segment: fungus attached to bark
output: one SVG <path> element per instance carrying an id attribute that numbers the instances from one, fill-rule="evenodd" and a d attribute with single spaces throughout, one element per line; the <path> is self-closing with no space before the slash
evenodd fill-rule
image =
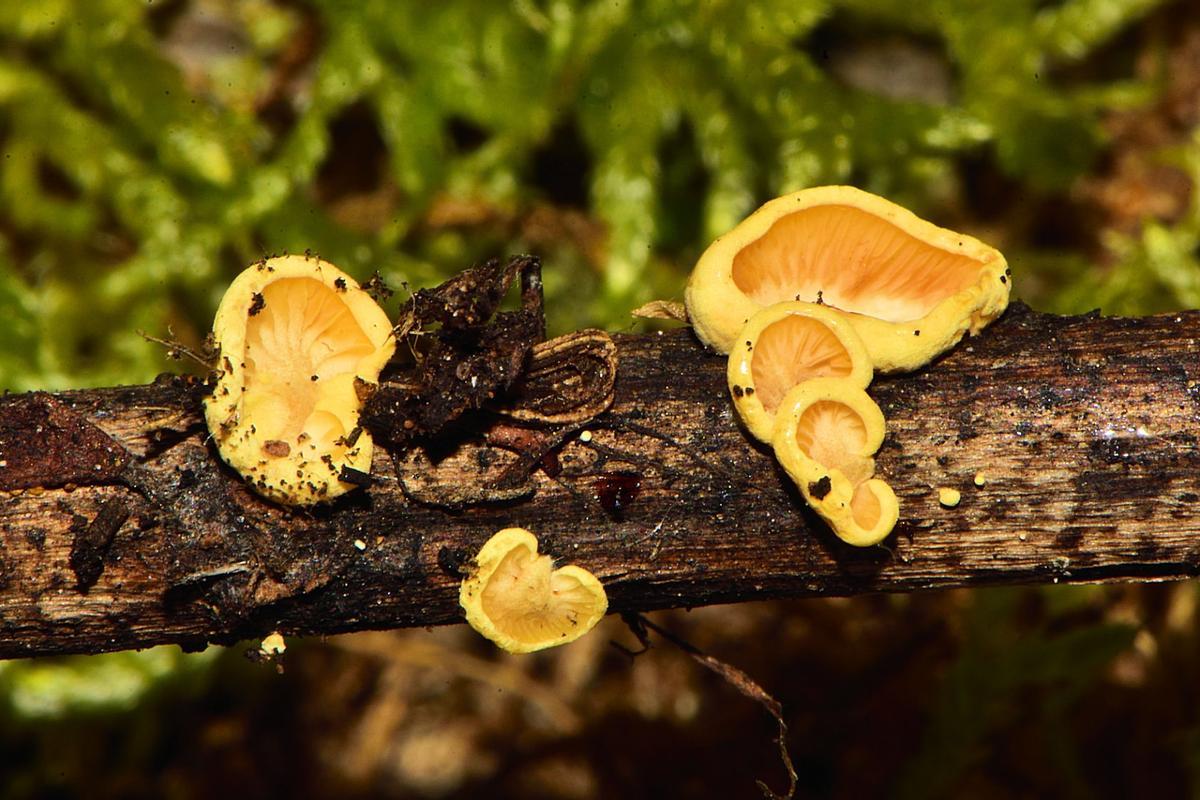
<path id="1" fill-rule="evenodd" d="M 961 492 L 956 489 L 948 487 L 942 487 L 938 489 L 938 498 L 939 502 L 943 507 L 952 508 L 958 506 L 961 500 Z"/>
<path id="2" fill-rule="evenodd" d="M 374 383 L 395 347 L 387 314 L 348 276 L 327 262 L 311 257 L 287 256 L 261 261 L 241 273 L 225 293 L 214 320 L 214 337 L 219 348 L 218 375 L 213 392 L 204 402 L 207 422 L 222 458 L 248 481 L 256 492 L 284 504 L 303 505 L 333 499 L 356 486 L 339 479 L 345 475 L 371 472 L 372 438 L 357 426 L 363 382 Z"/>
<path id="3" fill-rule="evenodd" d="M 827 186 L 803 190 L 768 202 L 731 231 L 714 241 L 697 262 L 686 292 L 687 309 L 696 332 L 704 342 L 725 353 L 731 349 L 741 328 L 758 309 L 784 301 L 799 300 L 822 303 L 844 312 L 861 337 L 876 369 L 887 371 L 915 369 L 955 344 L 966 332 L 976 333 L 1006 308 L 1011 284 L 1003 254 L 971 237 L 939 227 L 886 200 L 853 187 Z"/>
<path id="4" fill-rule="evenodd" d="M 460 603 L 466 613 L 466 620 L 476 631 L 509 653 L 528 653 L 573 641 L 586 633 L 602 619 L 607 610 L 607 597 L 602 585 L 592 574 L 577 566 L 571 565 L 553 569 L 551 558 L 537 553 L 538 543 L 534 534 L 520 528 L 508 528 L 498 532 L 482 547 L 460 588 Z"/>
<path id="5" fill-rule="evenodd" d="M 805 302 L 788 302 L 773 305 L 755 314 L 741 331 L 729 356 L 727 378 L 734 405 L 750 433 L 760 440 L 769 443 L 772 438 L 776 411 L 785 394 L 795 385 L 815 377 L 834 377 L 847 379 L 862 389 L 870 383 L 873 372 L 871 361 L 861 340 L 844 315 L 828 308 Z"/>
<path id="6" fill-rule="evenodd" d="M 881 410 L 857 383 L 839 378 L 816 378 L 796 386 L 784 397 L 777 413 L 773 446 L 776 457 L 814 510 L 828 522 L 838 537 L 852 545 L 865 546 L 879 543 L 890 533 L 898 518 L 898 500 L 887 482 L 874 477 L 874 456 L 884 438 L 885 424 Z"/>

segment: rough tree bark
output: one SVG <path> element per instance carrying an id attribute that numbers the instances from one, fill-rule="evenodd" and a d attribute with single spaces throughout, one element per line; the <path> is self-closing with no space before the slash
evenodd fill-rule
<path id="1" fill-rule="evenodd" d="M 862 550 L 840 544 L 805 507 L 769 454 L 740 431 L 726 396 L 723 359 L 704 350 L 687 331 L 617 338 L 619 365 L 615 403 L 538 464 L 522 497 L 453 508 L 456 485 L 481 486 L 518 457 L 510 449 L 539 437 L 492 416 L 478 415 L 441 440 L 438 453 L 414 452 L 399 466 L 379 447 L 371 486 L 317 510 L 289 510 L 257 498 L 217 459 L 198 410 L 202 389 L 195 381 L 167 377 L 147 386 L 4 397 L 0 406 L 0 657 L 97 652 L 174 642 L 190 648 L 278 631 L 302 634 L 449 623 L 459 620 L 456 568 L 501 526 L 528 526 L 557 560 L 582 564 L 605 582 L 614 612 L 759 599 L 1015 583 L 1176 579 L 1200 572 L 1200 366 L 1196 358 L 1200 311 L 1138 319 L 1049 316 L 1016 306 L 986 331 L 917 374 L 877 378 L 870 390 L 888 418 L 889 431 L 877 463 L 901 500 L 901 522 L 883 546 Z M 961 489 L 961 505 L 943 509 L 936 498 L 939 486 Z"/>

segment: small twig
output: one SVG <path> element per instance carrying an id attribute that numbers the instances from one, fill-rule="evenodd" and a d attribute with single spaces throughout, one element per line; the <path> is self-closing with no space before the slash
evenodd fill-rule
<path id="1" fill-rule="evenodd" d="M 617 648 L 632 658 L 649 650 L 650 644 L 647 631 L 653 631 L 686 653 L 699 663 L 719 676 L 744 696 L 756 702 L 772 716 L 778 725 L 778 735 L 776 739 L 781 759 L 789 778 L 789 786 L 783 794 L 776 793 L 761 780 L 755 781 L 764 796 L 772 800 L 789 800 L 794 796 L 798 781 L 798 777 L 786 745 L 787 727 L 782 716 L 782 704 L 743 671 L 704 652 L 690 643 L 652 622 L 640 613 L 627 612 L 622 614 L 622 619 L 642 645 L 642 651 L 632 651 L 614 643 Z"/>
<path id="2" fill-rule="evenodd" d="M 151 335 L 144 331 L 137 329 L 137 334 L 147 341 L 158 344 L 166 348 L 168 359 L 179 360 L 182 356 L 186 356 L 202 366 L 208 371 L 215 369 L 217 365 L 215 354 L 210 353 L 198 352 L 187 346 L 172 339 L 165 339 Z"/>

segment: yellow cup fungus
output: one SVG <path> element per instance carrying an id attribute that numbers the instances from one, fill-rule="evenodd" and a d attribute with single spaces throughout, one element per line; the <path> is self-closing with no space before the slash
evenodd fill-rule
<path id="1" fill-rule="evenodd" d="M 875 369 L 886 372 L 917 369 L 958 342 L 966 332 L 977 333 L 1007 306 L 1010 286 L 1005 258 L 996 250 L 971 237 L 933 225 L 885 199 L 846 185 L 805 189 L 768 202 L 731 231 L 715 240 L 700 258 L 692 274 L 685 296 L 689 316 L 700 340 L 727 354 L 745 323 L 760 309 L 780 302 L 798 300 L 822 303 L 845 312 L 866 346 Z"/>
<path id="2" fill-rule="evenodd" d="M 888 535 L 898 519 L 898 500 L 888 484 L 874 476 L 874 456 L 884 436 L 884 416 L 865 392 L 874 371 L 891 372 L 917 369 L 1000 316 L 1007 305 L 1011 287 L 1006 260 L 999 251 L 969 236 L 939 227 L 885 199 L 847 185 L 808 188 L 770 201 L 707 248 L 693 270 L 685 295 L 688 316 L 700 340 L 728 356 L 727 380 L 738 412 L 752 436 L 773 444 L 776 456 L 806 499 L 844 541 L 859 546 L 878 543 Z"/>
<path id="3" fill-rule="evenodd" d="M 890 533 L 898 518 L 898 500 L 888 484 L 874 476 L 874 455 L 885 436 L 885 422 L 881 411 L 860 386 L 845 378 L 815 378 L 797 385 L 783 398 L 776 416 L 773 446 L 776 457 L 800 490 L 808 503 L 829 524 L 840 539 L 857 547 L 879 543 Z"/>
<path id="4" fill-rule="evenodd" d="M 760 440 L 769 443 L 772 438 L 776 411 L 786 393 L 795 385 L 815 377 L 842 377 L 861 389 L 869 384 L 873 374 L 872 363 L 861 340 L 844 315 L 831 309 L 806 302 L 785 302 L 770 306 L 756 313 L 741 331 L 729 355 L 727 378 L 734 404 L 750 433 Z"/>
<path id="5" fill-rule="evenodd" d="M 592 629 L 607 612 L 607 597 L 602 585 L 592 574 L 577 566 L 569 565 L 554 570 L 550 556 L 539 555 L 537 538 L 524 528 L 507 528 L 496 533 L 481 549 L 460 588 L 460 603 L 472 628 L 509 653 L 528 653 L 574 641 Z"/>
<path id="6" fill-rule="evenodd" d="M 942 487 L 938 489 L 938 499 L 940 504 L 945 507 L 950 508 L 957 507 L 961 500 L 961 492 L 956 489 L 948 487 Z"/>
<path id="7" fill-rule="evenodd" d="M 343 467 L 369 474 L 373 448 L 370 436 L 358 427 L 361 382 L 373 383 L 395 350 L 392 326 L 386 314 L 353 279 L 331 264 L 312 257 L 285 256 L 261 261 L 242 272 L 225 292 L 216 314 L 213 333 L 219 351 L 216 386 L 204 403 L 207 423 L 223 460 L 242 475 L 257 492 L 282 504 L 305 505 L 335 498 L 355 487 L 340 480 Z"/>

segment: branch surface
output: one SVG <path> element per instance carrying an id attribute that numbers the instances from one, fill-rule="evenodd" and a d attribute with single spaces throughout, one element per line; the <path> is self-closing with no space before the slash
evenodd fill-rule
<path id="1" fill-rule="evenodd" d="M 6 396 L 0 405 L 0 657 L 99 652 L 169 643 L 197 648 L 277 631 L 303 635 L 459 622 L 457 570 L 496 529 L 515 525 L 530 528 L 559 563 L 579 563 L 603 580 L 616 613 L 758 599 L 1001 584 L 1179 579 L 1200 572 L 1200 368 L 1196 358 L 1200 311 L 1135 319 L 1042 315 L 1017 305 L 987 330 L 919 373 L 876 379 L 870 390 L 889 422 L 877 467 L 901 499 L 901 522 L 883 546 L 861 550 L 841 544 L 807 508 L 771 456 L 739 429 L 724 384 L 725 359 L 704 350 L 687 331 L 616 338 L 619 364 L 614 405 L 582 427 L 546 432 L 480 413 L 439 438 L 436 452 L 416 449 L 397 461 L 377 447 L 372 485 L 315 510 L 286 509 L 254 496 L 218 458 L 200 416 L 201 385 L 186 378 L 165 378 L 146 386 Z M 940 486 L 963 492 L 956 508 L 938 505 Z M 514 489 L 513 470 L 531 463 L 534 469 Z"/>

